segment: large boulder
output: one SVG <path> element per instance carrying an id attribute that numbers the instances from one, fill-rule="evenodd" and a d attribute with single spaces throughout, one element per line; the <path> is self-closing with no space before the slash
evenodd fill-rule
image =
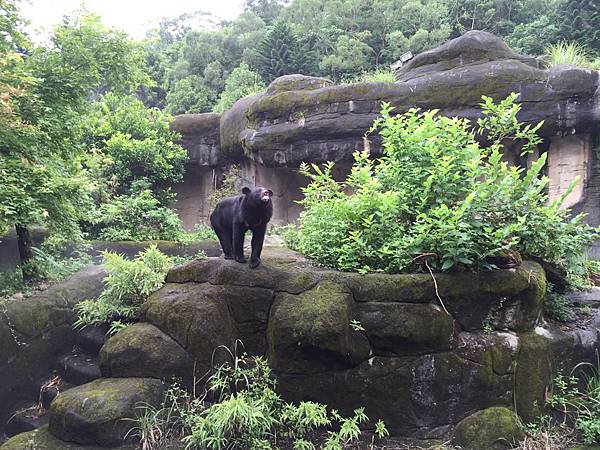
<path id="1" fill-rule="evenodd" d="M 367 359 L 370 355 L 370 347 L 368 341 L 364 335 L 353 331 L 351 327 L 353 300 L 349 290 L 342 285 L 322 281 L 315 287 L 298 295 L 283 293 L 278 295 L 271 310 L 267 333 L 269 364 L 277 372 L 299 373 L 322 372 L 339 369 L 355 365 Z"/>
<path id="2" fill-rule="evenodd" d="M 135 438 L 134 434 L 129 432 L 135 425 L 134 419 L 140 415 L 142 411 L 141 407 L 159 406 L 162 401 L 166 386 L 160 380 L 143 378 L 107 378 L 94 381 L 68 390 L 58 396 L 51 404 L 49 427 L 51 433 L 59 439 L 70 442 L 107 447 L 122 445 L 126 440 L 133 441 Z"/>
<path id="3" fill-rule="evenodd" d="M 0 391 L 0 423 L 5 423 L 13 407 L 27 398 L 37 398 L 39 391 L 38 381 L 55 363 L 58 355 L 71 350 L 76 341 L 76 333 L 71 326 L 77 317 L 72 307 L 82 300 L 96 298 L 103 291 L 106 272 L 98 266 L 87 266 L 66 280 L 42 291 L 36 292 L 26 299 L 12 299 L 3 304 L 0 311 L 0 383 L 2 387 Z"/>
<path id="4" fill-rule="evenodd" d="M 210 284 L 174 284 L 170 283 L 150 296 L 143 306 L 142 315 L 149 322 L 157 327 L 172 338 L 191 355 L 197 364 L 197 369 L 205 371 L 211 368 L 214 350 L 223 345 L 232 349 L 236 338 L 235 325 L 233 321 L 226 301 L 218 296 L 218 292 L 213 291 Z"/>
<path id="5" fill-rule="evenodd" d="M 458 423 L 454 432 L 453 443 L 461 448 L 476 450 L 499 450 L 512 448 L 516 447 L 525 436 L 518 419 L 517 415 L 509 409 L 504 407 L 491 407 L 471 415 Z"/>
<path id="6" fill-rule="evenodd" d="M 178 143 L 187 149 L 189 158 L 187 164 L 203 166 L 220 166 L 226 164 L 226 160 L 224 155 L 220 150 L 220 114 L 216 113 L 203 113 L 201 114 L 185 114 L 176 116 L 169 126 L 172 130 L 180 133 L 181 137 Z"/>
<path id="7" fill-rule="evenodd" d="M 193 362 L 188 353 L 175 341 L 156 327 L 148 323 L 138 323 L 129 326 L 112 337 L 107 341 L 100 351 L 100 369 L 104 377 L 144 377 L 170 380 L 174 378 L 189 381 L 193 378 Z"/>
<path id="8" fill-rule="evenodd" d="M 236 152 L 268 167 L 297 167 L 301 162 L 352 161 L 352 152 L 363 147 L 363 136 L 380 112 L 382 102 L 389 102 L 399 114 L 413 107 L 425 109 L 439 109 L 441 114 L 476 120 L 481 114 L 480 102 L 483 94 L 499 100 L 516 91 L 523 109 L 518 118 L 529 123 L 545 121 L 540 134 L 550 137 L 559 134 L 583 133 L 594 129 L 600 117 L 600 108 L 596 99 L 599 77 L 598 71 L 567 66 L 544 70 L 534 58 L 516 54 L 497 37 L 483 31 L 470 31 L 446 44 L 418 55 L 400 69 L 397 83 L 359 83 L 341 86 L 328 86 L 312 89 L 281 81 L 276 83 L 266 93 L 242 99 L 221 118 L 221 144 L 224 152 Z M 373 154 L 379 153 L 379 139 L 372 138 L 370 148 Z M 276 89 L 280 84 L 286 88 Z"/>
<path id="9" fill-rule="evenodd" d="M 1 450 L 103 450 L 104 447 L 93 445 L 82 445 L 75 443 L 68 442 L 58 439 L 50 433 L 47 425 L 34 430 L 17 435 L 0 446 Z M 125 444 L 118 447 L 113 447 L 113 450 L 134 450 L 139 447 L 134 444 Z"/>

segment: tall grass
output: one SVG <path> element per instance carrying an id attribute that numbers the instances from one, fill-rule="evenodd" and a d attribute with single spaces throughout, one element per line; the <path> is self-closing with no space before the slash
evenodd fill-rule
<path id="1" fill-rule="evenodd" d="M 576 42 L 561 41 L 551 46 L 547 50 L 546 55 L 550 67 L 553 67 L 561 65 L 570 65 L 585 68 L 597 68 L 600 64 L 600 60 L 596 59 L 593 63 L 590 60 L 591 55 L 586 47 Z"/>

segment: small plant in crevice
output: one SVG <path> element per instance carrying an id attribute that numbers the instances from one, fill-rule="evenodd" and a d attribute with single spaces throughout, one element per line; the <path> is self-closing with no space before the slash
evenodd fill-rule
<path id="1" fill-rule="evenodd" d="M 560 322 L 566 322 L 572 318 L 572 313 L 569 307 L 569 303 L 563 295 L 557 291 L 552 283 L 548 283 L 544 303 L 544 313 L 547 318 Z"/>
<path id="2" fill-rule="evenodd" d="M 357 441 L 361 435 L 360 426 L 369 421 L 362 408 L 357 408 L 352 416 L 346 417 L 322 404 L 308 401 L 297 404 L 284 402 L 276 392 L 276 382 L 265 359 L 241 354 L 238 341 L 233 351 L 221 346 L 215 353 L 224 351 L 231 360 L 216 367 L 206 383 L 204 392 L 199 397 L 175 385 L 169 389 L 162 406 L 158 408 L 145 407 L 136 427 L 131 431 L 141 438 L 142 447 L 148 449 L 162 448 L 167 440 L 184 442 L 187 449 L 277 449 L 281 446 L 298 450 L 311 449 L 340 450 Z M 380 438 L 387 436 L 388 432 L 383 421 L 378 421 L 375 425 L 374 435 Z"/>
<path id="3" fill-rule="evenodd" d="M 223 177 L 222 184 L 211 193 L 208 195 L 207 200 L 208 210 L 212 211 L 217 204 L 222 200 L 227 197 L 235 196 L 240 194 L 243 186 L 242 168 L 238 165 L 230 165 L 223 173 Z"/>
<path id="4" fill-rule="evenodd" d="M 132 260 L 128 260 L 124 256 L 108 251 L 103 252 L 103 265 L 109 274 L 105 279 L 105 288 L 97 300 L 85 300 L 74 306 L 78 317 L 73 326 L 79 328 L 89 325 L 96 325 L 109 322 L 111 332 L 118 332 L 127 322 L 136 321 L 141 306 L 148 296 L 163 285 L 167 271 L 172 265 L 171 258 L 161 253 L 155 245 L 151 245 L 145 251 L 141 252 Z"/>
<path id="5" fill-rule="evenodd" d="M 585 444 L 590 445 L 600 444 L 600 359 L 597 353 L 597 360 L 595 364 L 584 362 L 577 365 L 568 375 L 560 374 L 554 378 L 553 391 L 547 403 L 563 422 L 571 424 L 580 434 Z M 575 373 L 581 374 L 576 377 Z"/>

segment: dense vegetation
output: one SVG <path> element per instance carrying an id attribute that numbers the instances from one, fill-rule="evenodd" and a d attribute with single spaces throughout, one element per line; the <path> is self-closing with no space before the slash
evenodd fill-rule
<path id="1" fill-rule="evenodd" d="M 502 160 L 503 145 L 510 141 L 520 143 L 523 154 L 530 152 L 541 141 L 536 133 L 541 124 L 533 127 L 519 123 L 516 117 L 520 108 L 514 94 L 498 104 L 484 96 L 482 105 L 483 115 L 474 131 L 467 119 L 439 117 L 435 111 L 410 110 L 405 114 L 393 116 L 389 105 L 384 105 L 381 118 L 372 127 L 383 139 L 383 156 L 373 162 L 367 151 L 355 153 L 355 163 L 344 183 L 338 183 L 331 175 L 332 163 L 321 168 L 304 164 L 300 170 L 312 180 L 305 189 L 296 248 L 321 264 L 343 270 L 402 272 L 425 266 L 431 270 L 461 270 L 467 268 L 494 268 L 499 256 L 509 256 L 515 251 L 564 266 L 573 277 L 581 274 L 582 256 L 586 248 L 598 234 L 582 222 L 582 214 L 570 218 L 568 210 L 560 208 L 563 197 L 549 204 L 545 189 L 548 179 L 540 174 L 547 160 L 544 153 L 527 169 L 512 167 Z M 476 141 L 476 134 L 484 135 L 490 144 L 484 147 Z"/>
<path id="2" fill-rule="evenodd" d="M 145 45 L 147 65 L 156 86 L 142 91 L 141 97 L 148 106 L 166 107 L 171 113 L 215 111 L 222 110 L 220 97 L 229 78 L 234 77 L 241 86 L 260 87 L 282 74 L 299 72 L 309 75 L 325 76 L 336 80 L 355 79 L 363 73 L 386 67 L 408 50 L 414 54 L 436 46 L 469 30 L 475 29 L 489 31 L 501 37 L 517 51 L 535 55 L 545 54 L 549 46 L 564 41 L 577 41 L 582 45 L 591 60 L 598 57 L 600 46 L 600 16 L 594 2 L 574 0 L 388 0 L 294 0 L 287 2 L 275 0 L 247 0 L 244 12 L 235 20 L 218 24 L 215 30 L 207 26 L 200 28 L 194 24 L 210 22 L 202 13 L 184 15 L 163 21 L 158 29 L 151 34 Z M 235 71 L 243 67 L 243 76 Z"/>

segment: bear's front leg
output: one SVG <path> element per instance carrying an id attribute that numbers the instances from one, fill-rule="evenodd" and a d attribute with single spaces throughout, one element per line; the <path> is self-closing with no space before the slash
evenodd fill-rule
<path id="1" fill-rule="evenodd" d="M 242 263 L 246 263 L 247 261 L 243 253 L 244 238 L 246 229 L 243 224 L 234 222 L 233 227 L 233 255 L 236 262 Z"/>
<path id="2" fill-rule="evenodd" d="M 252 233 L 251 248 L 250 268 L 256 268 L 261 262 L 260 258 L 263 246 L 265 236 L 266 232 L 267 225 L 266 223 L 256 227 L 252 229 Z"/>

